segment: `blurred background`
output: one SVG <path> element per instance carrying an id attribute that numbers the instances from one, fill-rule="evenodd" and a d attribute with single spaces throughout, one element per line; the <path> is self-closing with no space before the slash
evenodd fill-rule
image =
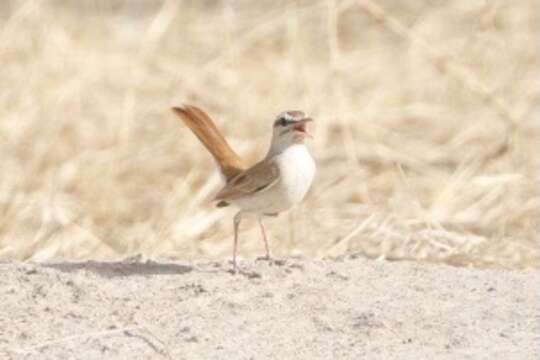
<path id="1" fill-rule="evenodd" d="M 72 1 L 3 0 L 0 6 L 0 260 L 116 259 L 137 254 L 186 260 L 229 259 L 232 251 L 232 209 L 215 209 L 208 201 L 221 185 L 213 161 L 191 132 L 169 111 L 171 106 L 189 102 L 207 110 L 237 151 L 254 162 L 266 154 L 273 118 L 285 109 L 303 109 L 315 119 L 314 137 L 310 145 L 319 167 L 316 181 L 306 201 L 296 209 L 267 222 L 272 250 L 277 257 L 300 256 L 315 258 L 353 254 L 366 257 L 446 263 L 458 266 L 528 268 L 539 265 L 539 131 L 540 101 L 539 52 L 540 14 L 538 1 L 423 0 L 341 1 L 208 1 L 92 0 Z M 250 259 L 264 253 L 256 221 L 244 221 L 241 228 L 240 255 Z"/>

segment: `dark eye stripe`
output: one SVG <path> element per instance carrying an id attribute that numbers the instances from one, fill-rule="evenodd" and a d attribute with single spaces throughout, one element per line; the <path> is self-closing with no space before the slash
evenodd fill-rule
<path id="1" fill-rule="evenodd" d="M 284 118 L 280 118 L 275 121 L 274 126 L 286 126 L 294 123 L 297 121 L 292 120 L 288 120 Z"/>

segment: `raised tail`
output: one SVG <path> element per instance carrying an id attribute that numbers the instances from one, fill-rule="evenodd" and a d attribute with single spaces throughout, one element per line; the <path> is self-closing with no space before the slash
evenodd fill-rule
<path id="1" fill-rule="evenodd" d="M 194 133 L 215 159 L 220 169 L 228 182 L 231 179 L 247 168 L 244 163 L 235 151 L 230 146 L 209 116 L 202 110 L 194 106 L 187 105 L 182 107 L 173 107 L 172 109 Z"/>

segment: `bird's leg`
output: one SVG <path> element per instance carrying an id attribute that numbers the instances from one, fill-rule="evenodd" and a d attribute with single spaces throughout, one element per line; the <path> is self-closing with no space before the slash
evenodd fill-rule
<path id="1" fill-rule="evenodd" d="M 237 253 L 238 235 L 238 231 L 241 220 L 242 214 L 243 213 L 239 212 L 234 216 L 233 223 L 234 221 L 234 235 L 233 256 L 233 261 L 232 259 L 233 265 L 233 273 L 236 273 L 237 271 L 236 255 Z"/>
<path id="2" fill-rule="evenodd" d="M 259 217 L 258 219 L 262 235 L 265 247 L 266 255 L 263 259 L 267 260 L 271 260 L 271 258 L 269 248 L 268 241 L 264 224 L 262 221 L 262 217 Z"/>

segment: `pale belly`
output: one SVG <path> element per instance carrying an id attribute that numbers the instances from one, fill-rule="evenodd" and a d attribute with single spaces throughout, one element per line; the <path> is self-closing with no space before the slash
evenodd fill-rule
<path id="1" fill-rule="evenodd" d="M 299 144 L 290 147 L 275 158 L 280 170 L 280 179 L 274 186 L 247 199 L 237 199 L 233 203 L 245 212 L 250 212 L 260 214 L 271 214 L 285 211 L 302 201 L 312 184 L 316 170 L 315 163 L 306 146 Z"/>

